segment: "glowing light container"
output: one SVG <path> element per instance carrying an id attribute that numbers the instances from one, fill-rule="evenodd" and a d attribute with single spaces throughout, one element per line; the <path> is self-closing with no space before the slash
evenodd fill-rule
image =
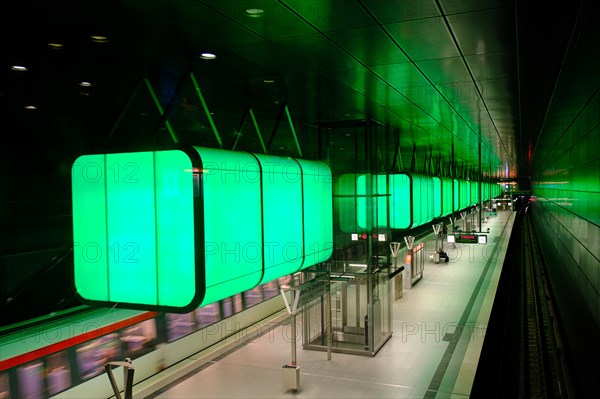
<path id="1" fill-rule="evenodd" d="M 76 291 L 83 302 L 94 305 L 175 312 L 186 312 L 328 259 L 332 250 L 332 204 L 331 173 L 326 163 L 197 147 L 181 146 L 171 150 L 109 154 L 82 155 L 74 163 L 72 169 L 74 260 L 73 278 Z"/>

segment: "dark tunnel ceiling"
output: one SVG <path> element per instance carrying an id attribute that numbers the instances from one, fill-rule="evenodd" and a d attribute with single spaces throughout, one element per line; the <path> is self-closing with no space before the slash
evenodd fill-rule
<path id="1" fill-rule="evenodd" d="M 400 130 L 403 155 L 416 148 L 448 159 L 453 144 L 457 163 L 476 167 L 479 135 L 483 142 L 484 165 L 491 165 L 492 174 L 503 178 L 529 175 L 527 151 L 536 140 L 579 5 L 576 1 L 557 7 L 524 8 L 510 0 L 486 1 L 427 0 L 407 1 L 373 0 L 295 0 L 271 1 L 175 0 L 171 1 L 111 0 L 98 2 L 78 1 L 19 1 L 3 6 L 2 26 L 4 41 L 0 94 L 7 135 L 13 135 L 20 145 L 46 146 L 59 153 L 63 147 L 88 148 L 103 141 L 145 71 L 153 66 L 180 71 L 191 61 L 201 86 L 211 92 L 208 107 L 221 103 L 238 103 L 226 118 L 237 124 L 247 101 L 286 101 L 296 118 L 305 122 L 372 119 Z M 246 87 L 250 99 L 232 98 L 229 87 Z M 216 54 L 218 59 L 207 61 L 197 57 L 205 50 Z M 100 44 L 89 39 L 94 35 L 107 36 L 108 42 Z M 28 72 L 10 70 L 12 65 L 26 65 Z M 178 80 L 163 84 L 175 90 Z M 81 87 L 83 81 L 93 82 L 93 87 Z M 23 108 L 31 104 L 38 106 L 35 111 Z M 52 47 L 48 43 L 61 43 L 61 48 Z"/>

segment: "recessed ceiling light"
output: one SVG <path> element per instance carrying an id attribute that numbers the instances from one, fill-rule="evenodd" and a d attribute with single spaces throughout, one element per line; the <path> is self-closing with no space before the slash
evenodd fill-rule
<path id="1" fill-rule="evenodd" d="M 83 81 L 78 84 L 83 87 L 88 87 L 92 86 L 92 83 L 85 81 Z"/>
<path id="2" fill-rule="evenodd" d="M 108 38 L 106 36 L 98 35 L 92 35 L 91 38 L 92 41 L 95 42 L 100 43 L 104 43 L 108 42 Z"/>
<path id="3" fill-rule="evenodd" d="M 37 109 L 37 107 L 33 105 L 28 105 L 24 107 L 25 109 L 29 110 L 33 110 Z"/>
<path id="4" fill-rule="evenodd" d="M 11 69 L 15 71 L 29 71 L 27 70 L 29 69 L 24 66 L 18 65 L 14 65 L 10 67 L 12 68 Z"/>
<path id="5" fill-rule="evenodd" d="M 264 13 L 264 11 L 263 9 L 255 8 L 250 8 L 245 11 L 247 16 L 253 18 L 257 18 L 261 17 Z"/>
<path id="6" fill-rule="evenodd" d="M 62 43 L 50 42 L 49 41 L 48 45 L 50 48 L 55 49 L 61 49 L 63 48 L 63 44 Z"/>
<path id="7" fill-rule="evenodd" d="M 207 52 L 205 52 L 200 55 L 200 58 L 210 60 L 217 58 L 215 54 Z"/>
<path id="8" fill-rule="evenodd" d="M 264 79 L 263 82 L 266 83 L 273 83 L 276 81 L 272 79 Z"/>

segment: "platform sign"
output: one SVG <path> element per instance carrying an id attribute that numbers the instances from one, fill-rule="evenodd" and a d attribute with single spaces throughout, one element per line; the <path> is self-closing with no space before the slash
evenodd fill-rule
<path id="1" fill-rule="evenodd" d="M 478 243 L 478 239 L 477 235 L 473 234 L 458 234 L 455 236 L 457 244 L 458 243 Z"/>
<path id="2" fill-rule="evenodd" d="M 284 303 L 289 314 L 295 315 L 299 307 L 303 306 L 314 300 L 319 298 L 327 293 L 328 287 L 328 281 L 326 280 L 314 279 L 295 287 L 288 291 L 291 295 L 289 302 L 285 291 L 280 290 Z"/>
<path id="3" fill-rule="evenodd" d="M 483 234 L 447 234 L 447 243 L 457 243 L 478 244 L 487 244 L 487 235 Z"/>

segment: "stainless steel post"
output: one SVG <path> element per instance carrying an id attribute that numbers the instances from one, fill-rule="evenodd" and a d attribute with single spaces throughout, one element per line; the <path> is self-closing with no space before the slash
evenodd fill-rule
<path id="1" fill-rule="evenodd" d="M 292 340 L 291 347 L 291 365 L 295 366 L 297 365 L 296 346 L 296 316 L 295 311 L 293 315 L 292 313 L 292 323 L 291 342 Z"/>
<path id="2" fill-rule="evenodd" d="M 327 360 L 331 360 L 332 344 L 331 320 L 331 298 L 330 283 L 329 281 L 326 289 L 327 303 L 327 312 L 326 323 L 327 345 Z"/>

